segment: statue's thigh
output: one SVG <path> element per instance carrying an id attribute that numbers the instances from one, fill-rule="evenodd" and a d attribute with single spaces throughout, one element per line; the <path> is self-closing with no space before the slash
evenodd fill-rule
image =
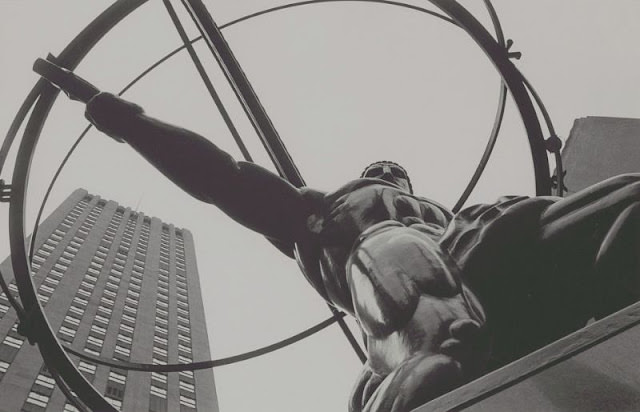
<path id="1" fill-rule="evenodd" d="M 370 336 L 383 337 L 392 333 L 412 319 L 422 294 L 437 297 L 451 297 L 458 293 L 457 284 L 438 245 L 426 235 L 414 229 L 391 223 L 382 225 L 354 248 L 347 265 L 347 276 L 356 314 L 364 331 Z"/>

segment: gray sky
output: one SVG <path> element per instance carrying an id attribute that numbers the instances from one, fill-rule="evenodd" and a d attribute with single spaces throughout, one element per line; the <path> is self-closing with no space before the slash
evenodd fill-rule
<path id="1" fill-rule="evenodd" d="M 308 6 L 264 16 L 228 29 L 224 33 L 309 185 L 328 191 L 357 176 L 365 165 L 377 159 L 396 160 L 407 167 L 417 193 L 452 207 L 473 172 L 491 130 L 500 82 L 489 61 L 461 30 L 421 13 L 381 4 L 347 3 Z M 94 131 L 87 136 L 61 175 L 46 210 L 50 211 L 77 186 L 191 230 L 195 238 L 213 358 L 227 356 L 264 346 L 298 332 L 330 316 L 327 308 L 299 273 L 295 263 L 281 255 L 261 237 L 237 226 L 214 208 L 191 199 L 156 172 L 127 146 L 118 144 Z M 640 36 L 638 0 L 494 0 L 507 37 L 516 40 L 513 49 L 524 53 L 517 65 L 539 91 L 563 140 L 577 117 L 589 116 L 640 117 L 640 50 L 635 43 Z M 336 326 L 271 355 L 215 370 L 218 395 L 223 412 L 258 410 L 343 411 L 360 365 Z M 58 53 L 85 25 L 112 2 L 1 0 L 0 5 L 0 41 L 3 53 L 0 83 L 0 125 L 5 133 L 21 102 L 38 77 L 29 70 L 35 58 Z M 161 1 L 151 1 L 118 26 L 89 55 L 76 71 L 104 90 L 117 91 L 149 65 L 180 44 Z M 144 106 L 149 114 L 200 132 L 239 158 L 239 153 L 185 52 L 173 58 L 133 88 L 126 97 Z M 488 169 L 468 204 L 493 201 L 500 194 L 533 194 L 533 175 L 526 137 L 514 107 L 510 103 L 498 146 Z M 28 196 L 27 227 L 31 227 L 46 187 L 60 161 L 85 125 L 82 105 L 60 97 L 46 125 L 32 164 Z M 197 47 L 252 153 L 263 166 L 267 164 L 260 145 L 203 44 Z M 284 2 L 271 0 L 219 1 L 206 3 L 218 24 Z M 489 21 L 480 0 L 463 1 L 485 24 Z M 11 161 L 1 175 L 10 181 Z M 430 7 L 428 1 L 411 1 L 415 5 Z M 9 253 L 5 242 L 0 252 Z M 6 218 L 0 227 L 6 233 Z"/>

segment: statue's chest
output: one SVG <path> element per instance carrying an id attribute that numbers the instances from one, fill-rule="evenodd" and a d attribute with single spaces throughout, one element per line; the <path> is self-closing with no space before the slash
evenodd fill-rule
<path id="1" fill-rule="evenodd" d="M 408 225 L 424 222 L 422 209 L 420 201 L 400 190 L 378 185 L 363 187 L 336 197 L 328 197 L 325 206 L 322 229 L 332 240 L 336 240 L 336 234 L 340 237 L 342 245 L 351 245 L 357 240 L 358 236 L 370 227 L 381 222 L 391 220 Z"/>

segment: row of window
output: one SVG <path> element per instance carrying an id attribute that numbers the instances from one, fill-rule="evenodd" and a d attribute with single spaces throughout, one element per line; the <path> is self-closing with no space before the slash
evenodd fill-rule
<path id="1" fill-rule="evenodd" d="M 44 307 L 57 286 L 61 278 L 65 273 L 82 244 L 82 236 L 95 224 L 95 219 L 90 222 L 84 221 L 82 225 L 78 229 L 74 237 L 65 248 L 54 264 L 38 291 L 38 297 Z M 41 267 L 48 259 L 63 239 L 66 233 L 75 222 L 86 206 L 81 206 L 78 203 L 69 213 L 35 253 L 31 265 L 32 275 L 35 275 Z M 91 216 L 98 217 L 102 210 L 102 207 L 98 206 L 91 211 L 87 217 Z"/>
<path id="2" fill-rule="evenodd" d="M 62 229 L 66 230 L 70 229 L 73 225 L 90 203 L 90 199 L 85 198 L 77 203 L 68 213 L 65 217 L 61 223 Z"/>
<path id="3" fill-rule="evenodd" d="M 1 320 L 8 311 L 10 307 L 9 301 L 5 293 L 1 291 L 0 296 L 0 318 Z M 17 288 L 13 280 L 8 286 L 9 290 L 15 293 L 17 293 Z"/>
<path id="4" fill-rule="evenodd" d="M 30 391 L 21 409 L 23 411 L 33 412 L 38 411 L 44 411 L 49 401 L 56 386 L 56 382 L 44 364 L 40 370 L 33 383 Z"/>
<path id="5" fill-rule="evenodd" d="M 186 319 L 188 322 L 181 321 L 188 325 L 189 314 L 185 256 L 184 243 L 182 233 L 176 233 L 175 245 L 176 273 L 176 282 L 178 301 L 186 303 L 183 307 L 179 305 L 177 309 L 178 314 L 179 328 L 181 319 Z M 194 409 L 196 408 L 195 393 L 195 382 L 193 372 L 190 375 L 180 374 L 179 379 L 180 403 L 183 407 Z M 178 338 L 179 361 L 187 363 L 192 361 L 192 353 L 191 340 L 190 336 L 183 333 L 179 329 Z"/>
<path id="6" fill-rule="evenodd" d="M 0 344 L 0 382 L 7 371 L 24 342 L 25 339 L 17 332 L 18 323 L 16 321 Z"/>
<path id="7" fill-rule="evenodd" d="M 103 208 L 103 204 L 99 204 L 92 209 L 78 229 L 73 238 L 67 245 L 52 267 L 38 290 L 38 296 L 43 306 L 47 304 L 50 297 L 57 286 L 82 245 L 84 239 L 95 223 L 98 217 L 102 212 Z M 34 257 L 46 259 L 55 248 L 63 237 L 64 228 L 58 227 L 45 242 Z M 77 211 L 72 210 L 70 213 L 76 215 Z M 38 268 L 33 268 L 35 272 Z"/>
<path id="8" fill-rule="evenodd" d="M 186 334 L 185 328 L 188 328 L 190 333 L 190 326 L 188 300 L 188 294 L 186 276 L 184 269 L 184 245 L 182 236 L 177 235 L 175 240 L 176 254 L 176 293 L 178 301 L 177 313 L 178 325 L 178 337 L 179 341 L 178 346 L 179 354 L 183 362 L 190 361 L 192 352 L 190 334 Z M 184 381 L 186 387 L 193 384 Z"/>
<path id="9" fill-rule="evenodd" d="M 129 360 L 133 341 L 133 333 L 135 328 L 138 304 L 141 290 L 142 277 L 144 272 L 144 257 L 147 249 L 138 245 L 134 259 L 129 285 L 121 318 L 114 353 L 114 359 Z M 122 234 L 122 239 L 115 257 L 111 275 L 107 284 L 113 283 L 114 289 L 118 284 L 123 271 L 129 257 L 129 252 L 136 224 L 136 215 L 132 213 Z M 121 408 L 125 393 L 127 376 L 125 371 L 110 370 L 107 385 L 104 396 L 117 409 Z M 107 286 L 104 298 L 111 298 L 115 300 L 117 291 Z"/>
<path id="10" fill-rule="evenodd" d="M 90 300 L 103 267 L 104 259 L 97 251 L 95 255 L 90 262 L 89 266 L 64 318 L 61 326 L 58 331 L 58 337 L 62 340 L 68 343 L 72 343 L 82 319 L 86 308 Z M 100 346 L 95 345 L 100 341 L 96 340 L 87 341 L 91 343 L 85 346 L 85 351 L 94 355 L 98 355 Z M 95 221 L 102 209 L 101 204 L 88 214 L 93 217 Z M 120 218 L 116 213 L 112 219 L 111 225 Z M 102 250 L 101 245 L 98 250 Z M 97 351 L 94 346 L 98 347 Z M 80 244 L 77 249 L 82 245 Z M 94 319 L 98 317 L 98 314 Z"/>
<path id="11" fill-rule="evenodd" d="M 101 353 L 109 322 L 112 314 L 123 271 L 113 268 L 107 275 L 107 280 L 100 299 L 98 308 L 85 343 L 84 351 L 99 357 Z M 101 273 L 112 243 L 115 234 L 122 220 L 123 211 L 119 208 L 110 221 L 102 241 L 93 257 L 80 289 L 94 288 L 97 280 Z M 121 374 L 115 372 L 110 374 L 105 394 L 107 400 L 118 410 L 122 405 L 121 401 L 124 393 L 124 388 L 119 387 L 120 383 L 116 383 L 116 387 L 112 385 L 112 380 L 121 381 Z M 93 381 L 97 368 L 94 364 L 84 361 L 80 361 L 77 368 L 91 381 Z M 77 411 L 74 406 L 67 402 L 64 411 Z M 91 295 L 82 297 L 75 296 L 83 300 L 79 302 L 74 299 L 75 303 L 85 303 Z M 129 331 L 133 334 L 133 327 Z M 71 311 L 74 306 L 72 301 Z"/>
<path id="12" fill-rule="evenodd" d="M 84 315 L 84 313 L 92 294 L 96 284 L 97 277 L 87 272 L 78 289 L 69 307 L 58 333 L 60 339 L 68 343 L 73 342 L 78 328 Z"/>
<path id="13" fill-rule="evenodd" d="M 114 351 L 114 358 L 126 361 L 130 358 L 133 339 L 133 333 L 135 329 L 138 306 L 142 280 L 142 272 L 136 271 L 132 271 L 125 301 L 125 305 L 120 320 L 119 330 Z M 118 264 L 124 267 L 130 255 L 129 250 L 130 245 L 137 219 L 133 214 L 128 220 L 116 256 Z M 118 401 L 122 400 L 124 395 L 125 383 L 121 383 L 118 387 L 112 385 L 108 386 L 106 395 Z"/>
<path id="14" fill-rule="evenodd" d="M 38 289 L 38 296 L 44 307 L 70 265 L 81 244 L 81 238 L 76 233 L 47 275 Z M 88 202 L 84 201 L 74 207 L 69 214 L 44 243 L 34 256 L 33 275 L 37 271 L 56 248 L 67 232 L 75 222 L 84 209 L 88 206 Z M 24 338 L 17 333 L 17 322 L 0 345 L 0 356 L 2 362 L 7 364 L 6 370 L 24 342 Z M 46 401 L 46 394 L 32 392 L 26 402 L 37 406 Z M 75 336 L 75 329 L 65 326 L 59 331 L 65 336 Z M 66 320 L 68 325 L 74 326 L 73 323 L 78 323 L 77 318 L 70 315 Z M 99 206 L 91 211 L 92 216 L 98 216 L 103 207 Z M 40 383 L 47 381 L 45 375 L 37 377 L 38 387 L 41 387 Z M 0 303 L 0 313 L 4 314 L 8 308 L 4 303 Z M 12 292 L 17 292 L 17 286 L 13 282 L 9 287 Z M 82 223 L 81 228 L 88 228 L 91 224 Z"/>
<path id="15" fill-rule="evenodd" d="M 120 332 L 117 338 L 116 352 L 129 358 L 145 261 L 146 248 L 149 240 L 149 223 L 141 228 L 123 314 L 121 319 Z M 95 255 L 80 286 L 79 290 L 70 307 L 60 332 L 74 335 L 76 331 L 106 259 L 109 249 L 106 245 L 101 245 Z M 125 254 L 114 259 L 115 266 L 109 275 L 95 320 L 87 340 L 87 346 L 100 348 L 103 344 L 124 267 L 127 260 Z M 192 362 L 187 285 L 184 274 L 184 248 L 181 244 L 182 250 L 177 260 L 177 268 L 183 272 L 177 279 L 178 311 L 178 339 L 179 361 L 185 363 Z M 154 363 L 167 363 L 167 330 L 169 285 L 167 270 L 158 282 L 157 318 L 161 325 L 156 324 L 156 334 L 154 338 Z M 127 377 L 120 371 L 110 371 L 105 396 L 117 408 L 121 407 Z M 195 409 L 195 391 L 193 371 L 182 371 L 180 375 L 179 385 L 180 393 L 180 405 L 190 409 Z M 153 372 L 151 393 L 153 397 L 164 396 L 166 405 L 166 393 L 167 375 Z M 39 375 L 30 399 L 46 404 L 48 400 L 42 390 L 35 390 L 36 386 L 46 388 L 50 382 L 45 375 Z M 122 252 L 127 251 L 134 234 L 135 221 L 131 218 L 123 234 Z M 86 374 L 95 375 L 96 366 L 82 360 L 77 368 Z M 62 265 L 69 265 L 75 255 L 73 249 L 70 254 L 63 256 Z M 64 411 L 76 411 L 72 405 L 66 404 Z M 57 233 L 53 240 L 60 241 L 62 233 Z M 168 256 L 163 256 L 165 262 L 168 270 Z M 77 250 L 81 245 L 81 239 L 77 239 Z M 54 281 L 47 287 L 54 287 L 58 284 Z M 4 366 L 0 362 L 0 374 Z M 92 217 L 89 223 L 96 223 Z M 111 231 L 113 237 L 117 232 Z M 9 363 L 5 362 L 7 368 Z"/>
<path id="16" fill-rule="evenodd" d="M 134 261 L 133 271 L 138 273 L 132 276 L 127 296 L 127 305 L 122 317 L 121 330 L 117 339 L 116 351 L 128 356 L 130 347 L 140 291 L 141 278 L 144 272 L 144 254 L 148 243 L 149 229 L 147 225 L 141 229 L 141 240 Z M 60 334 L 69 336 L 72 340 L 80 323 L 86 307 L 106 259 L 109 248 L 101 246 L 95 255 L 80 286 L 79 291 L 72 303 L 60 329 Z M 97 323 L 93 323 L 87 344 L 98 347 L 102 345 L 113 306 L 122 272 L 118 273 L 117 267 L 109 275 L 104 295 L 96 316 Z M 51 293 L 82 245 L 83 238 L 87 236 L 98 215 L 88 218 L 88 224 L 78 230 L 79 236 L 69 244 L 71 249 L 64 251 L 58 266 L 54 266 L 53 277 L 45 279 L 44 292 Z M 25 404 L 45 408 L 50 398 L 43 389 L 53 390 L 54 385 L 53 379 L 43 374 L 39 374 Z M 107 398 L 116 408 L 120 408 L 126 382 L 126 375 L 114 371 L 110 373 L 106 394 Z M 18 350 L 24 341 L 18 334 L 14 336 L 8 335 L 3 344 Z M 42 249 L 46 252 L 34 259 L 40 266 L 55 248 L 55 243 L 50 242 Z M 95 375 L 96 366 L 82 360 L 77 368 L 86 374 Z M 168 282 L 165 282 L 160 288 L 162 302 L 166 303 L 168 296 Z M 53 242 L 61 242 L 65 233 L 63 228 L 52 235 Z M 10 362 L 0 361 L 0 375 L 10 367 Z M 185 405 L 195 405 L 195 400 L 187 397 L 180 402 Z M 166 375 L 154 373 L 153 379 L 166 382 Z M 184 316 L 182 322 L 188 324 L 188 312 L 182 308 L 180 314 Z M 182 382 L 180 388 L 187 391 L 194 388 L 187 382 Z M 190 336 L 180 334 L 179 339 L 190 344 Z M 193 380 L 193 372 L 187 371 L 180 374 Z M 75 407 L 67 403 L 64 411 L 76 411 Z M 8 311 L 8 305 L 0 306 L 0 314 Z M 188 352 L 190 348 L 181 344 L 180 348 L 181 352 Z M 115 263 L 121 265 L 123 270 L 126 260 Z M 183 356 L 181 362 L 192 361 Z M 168 312 L 162 311 L 165 321 Z M 132 227 L 125 234 L 132 235 Z M 124 247 L 128 245 L 126 235 Z M 156 352 L 165 355 L 161 350 Z M 99 326 L 100 321 L 104 326 Z M 121 384 L 121 388 L 115 387 Z"/>
<path id="17" fill-rule="evenodd" d="M 192 363 L 192 350 L 191 346 L 187 283 L 186 279 L 184 255 L 184 245 L 181 236 L 176 236 L 175 246 L 176 282 L 177 312 L 178 346 L 178 361 L 181 363 Z M 179 376 L 179 401 L 183 409 L 195 409 L 196 405 L 195 394 L 195 384 L 193 371 L 182 371 Z M 160 261 L 166 265 L 166 269 L 161 266 L 160 275 L 160 279 L 168 275 L 169 257 L 169 235 L 168 230 L 163 230 L 161 237 L 161 246 Z"/>
<path id="18" fill-rule="evenodd" d="M 156 314 L 156 320 L 154 334 L 152 361 L 155 364 L 166 364 L 168 357 L 168 295 L 169 291 L 168 264 L 168 247 L 163 241 L 160 245 L 160 269 L 157 287 Z M 167 399 L 168 381 L 166 373 L 157 373 L 153 372 L 151 376 L 149 407 L 149 412 L 167 412 Z"/>
<path id="19" fill-rule="evenodd" d="M 131 247 L 133 235 L 137 220 L 137 214 L 133 213 L 130 216 L 126 226 L 125 225 L 125 230 L 120 241 L 120 246 L 128 251 Z"/>

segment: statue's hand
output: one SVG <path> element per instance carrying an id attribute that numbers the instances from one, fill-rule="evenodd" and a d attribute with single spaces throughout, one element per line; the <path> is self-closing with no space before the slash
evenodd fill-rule
<path id="1" fill-rule="evenodd" d="M 124 100 L 110 93 L 103 93 L 92 84 L 68 70 L 53 63 L 51 60 L 37 59 L 33 66 L 33 70 L 66 94 L 73 100 L 77 100 L 87 104 L 85 116 L 96 128 L 119 142 L 125 142 L 119 135 L 118 130 L 126 129 L 131 119 L 139 114 L 143 113 L 143 109 L 139 106 Z"/>
<path id="2" fill-rule="evenodd" d="M 50 61 L 38 58 L 34 63 L 33 70 L 53 85 L 61 90 L 73 100 L 78 100 L 85 103 L 100 92 L 95 86 L 68 70 L 55 64 Z"/>
<path id="3" fill-rule="evenodd" d="M 97 129 L 119 142 L 125 142 L 119 135 L 118 130 L 126 129 L 128 125 L 134 117 L 145 112 L 140 106 L 122 99 L 110 93 L 101 92 L 89 100 L 86 107 L 85 116 Z"/>

